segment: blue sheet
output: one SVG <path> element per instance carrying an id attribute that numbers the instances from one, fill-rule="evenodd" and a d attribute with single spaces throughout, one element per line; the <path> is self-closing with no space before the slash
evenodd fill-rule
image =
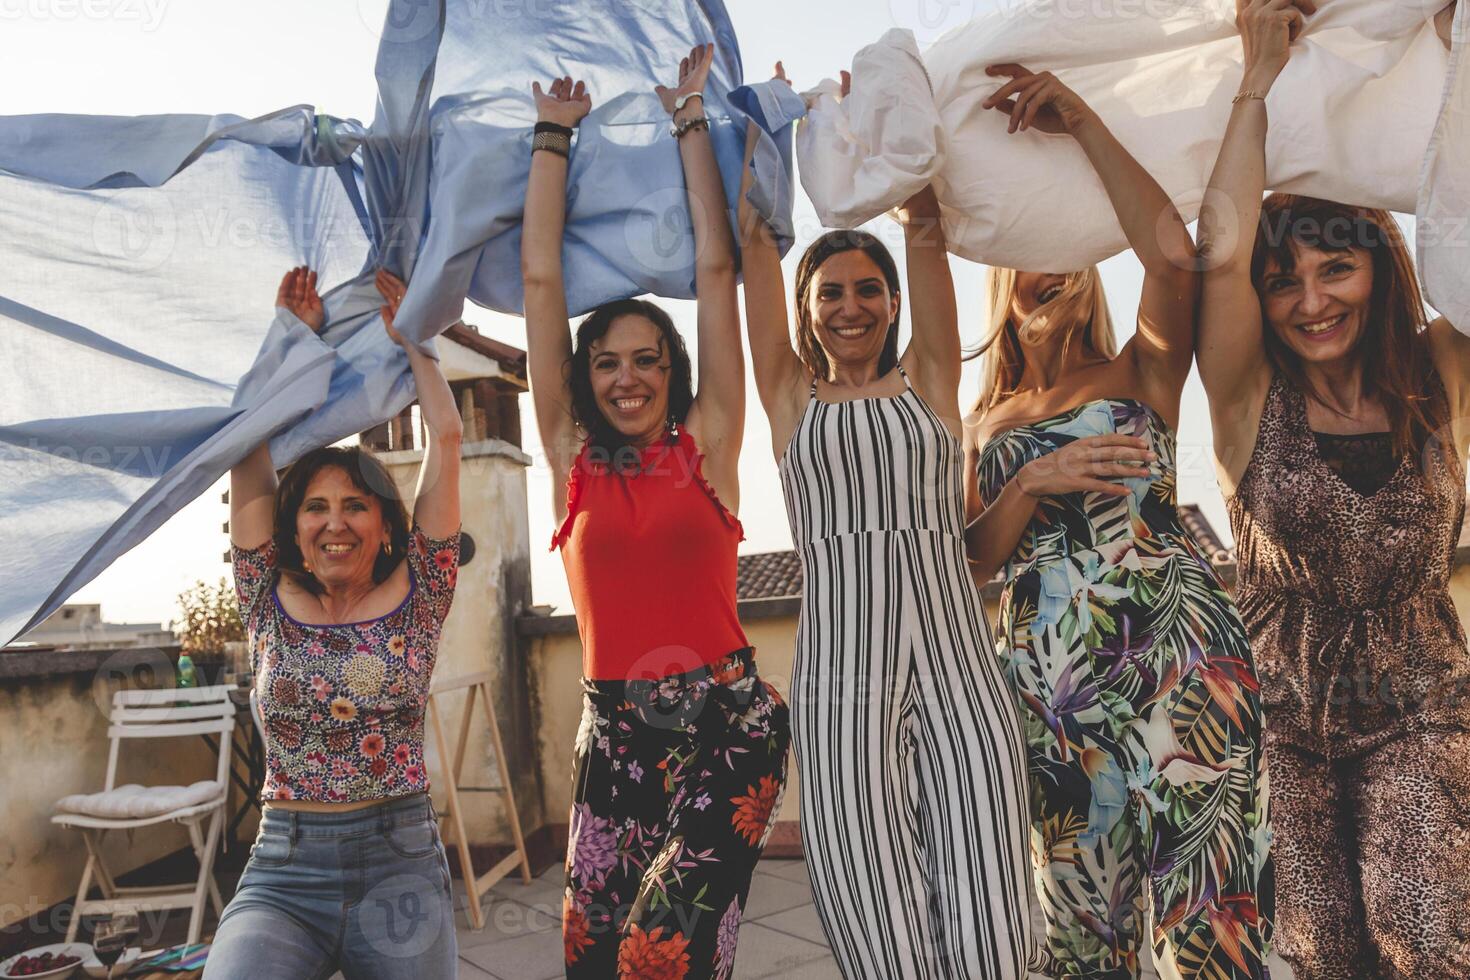
<path id="1" fill-rule="evenodd" d="M 720 48 L 707 93 L 712 132 L 730 200 L 735 200 L 747 117 L 764 128 L 751 199 L 791 246 L 793 193 L 790 124 L 805 111 L 801 99 L 777 82 L 744 88 L 737 39 L 721 0 L 669 0 L 588 5 L 487 3 L 482 0 L 392 0 L 377 57 L 378 107 L 370 126 L 296 106 L 262 117 L 175 115 L 130 118 L 57 115 L 0 117 L 0 475 L 0 645 L 35 624 L 269 437 L 277 466 L 390 418 L 415 398 L 406 359 L 381 328 L 371 274 L 381 264 L 410 279 L 398 323 L 406 338 L 432 353 L 433 337 L 461 316 L 464 299 L 504 312 L 520 313 L 519 224 L 530 159 L 531 82 L 569 73 L 587 79 L 596 106 L 579 130 L 571 161 L 565 257 L 569 308 L 579 314 L 611 299 L 645 293 L 684 298 L 693 296 L 693 249 L 679 158 L 653 87 L 676 78 L 678 60 L 694 43 L 714 39 Z M 301 262 L 319 270 L 329 324 L 319 337 L 270 306 L 280 275 Z"/>

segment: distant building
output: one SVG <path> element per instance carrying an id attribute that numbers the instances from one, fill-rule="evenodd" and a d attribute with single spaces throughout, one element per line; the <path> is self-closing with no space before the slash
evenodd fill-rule
<path id="1" fill-rule="evenodd" d="M 100 603 L 73 603 L 64 605 L 8 647 L 45 647 L 73 649 L 168 646 L 178 643 L 174 633 L 158 623 L 136 624 L 111 623 L 104 621 Z"/>

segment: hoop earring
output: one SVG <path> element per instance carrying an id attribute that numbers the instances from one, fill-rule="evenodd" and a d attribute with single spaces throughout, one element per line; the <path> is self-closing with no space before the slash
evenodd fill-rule
<path id="1" fill-rule="evenodd" d="M 384 543 L 383 550 L 386 556 L 392 557 L 393 552 L 391 540 Z"/>

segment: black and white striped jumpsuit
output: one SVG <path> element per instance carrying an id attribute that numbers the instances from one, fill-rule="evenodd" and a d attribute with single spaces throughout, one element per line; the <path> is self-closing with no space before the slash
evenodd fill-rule
<path id="1" fill-rule="evenodd" d="M 801 830 L 816 906 L 839 967 L 846 978 L 1023 980 L 1030 948 L 1026 788 L 1021 728 L 998 668 L 985 615 L 965 557 L 961 444 L 907 382 L 903 395 L 828 404 L 816 399 L 816 387 L 779 465 L 794 541 L 803 561 L 804 595 L 791 688 L 792 728 L 801 777 Z"/>

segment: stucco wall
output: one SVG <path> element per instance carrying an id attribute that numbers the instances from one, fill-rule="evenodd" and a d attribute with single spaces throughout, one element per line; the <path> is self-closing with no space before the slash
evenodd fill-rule
<path id="1" fill-rule="evenodd" d="M 530 458 L 508 442 L 489 440 L 465 444 L 462 450 L 461 493 L 462 528 L 475 542 L 475 555 L 459 572 L 454 600 L 442 634 L 434 675 L 436 685 L 486 670 L 492 675 L 491 690 L 510 767 L 522 827 L 527 833 L 542 824 L 540 775 L 532 761 L 530 704 L 520 693 L 528 687 L 526 666 L 514 633 L 515 618 L 531 600 L 526 475 Z M 502 793 L 469 791 L 460 793 L 468 836 L 473 844 L 507 844 L 512 840 Z M 468 787 L 494 787 L 500 782 L 482 704 L 476 704 L 460 783 Z M 407 501 L 413 499 L 422 454 L 415 450 L 380 454 Z M 435 698 L 443 709 L 442 722 L 450 754 L 454 752 L 468 692 L 458 692 Z M 442 814 L 446 804 L 444 788 L 448 767 L 440 760 L 432 729 L 426 729 L 426 746 L 434 803 Z"/>

